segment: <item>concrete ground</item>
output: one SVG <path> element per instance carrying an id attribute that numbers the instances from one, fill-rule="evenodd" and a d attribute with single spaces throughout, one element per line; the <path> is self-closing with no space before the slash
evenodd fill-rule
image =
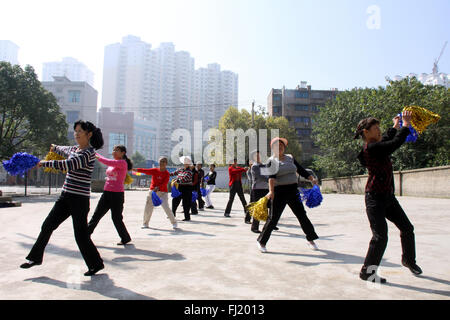
<path id="1" fill-rule="evenodd" d="M 201 212 L 189 222 L 179 221 L 179 230 L 174 230 L 160 207 L 155 210 L 148 229 L 141 229 L 143 211 L 147 191 L 127 191 L 124 213 L 124 220 L 133 240 L 131 245 L 117 246 L 119 239 L 108 212 L 91 236 L 105 262 L 105 269 L 92 277 L 82 276 L 87 269 L 74 240 L 72 223 L 69 218 L 54 232 L 46 249 L 43 265 L 27 269 L 19 268 L 37 238 L 41 225 L 54 203 L 56 195 L 21 197 L 14 199 L 22 202 L 22 207 L 0 208 L 0 299 L 73 299 L 78 300 L 115 299 L 224 300 L 247 299 L 251 300 L 352 299 L 427 299 L 450 300 L 450 199 L 399 197 L 400 202 L 415 227 L 417 260 L 424 272 L 422 276 L 413 276 L 401 263 L 401 251 L 399 231 L 389 222 L 389 241 L 379 273 L 388 279 L 387 285 L 373 284 L 359 280 L 358 274 L 366 253 L 371 234 L 365 212 L 363 195 L 325 194 L 321 207 L 306 210 L 320 238 L 317 242 L 320 251 L 309 250 L 303 233 L 290 209 L 286 207 L 278 226 L 280 231 L 274 231 L 267 245 L 269 252 L 264 254 L 259 252 L 256 245 L 257 236 L 244 221 L 242 206 L 236 196 L 231 218 L 224 218 L 223 213 L 228 197 L 228 193 L 213 193 L 212 197 L 215 209 Z M 91 199 L 91 215 L 101 194 L 93 193 Z M 182 220 L 183 214 L 178 212 L 177 219 Z"/>

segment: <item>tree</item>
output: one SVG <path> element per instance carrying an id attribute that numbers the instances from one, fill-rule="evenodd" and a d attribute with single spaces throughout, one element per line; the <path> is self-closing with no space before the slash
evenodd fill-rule
<path id="1" fill-rule="evenodd" d="M 339 93 L 335 99 L 328 102 L 315 117 L 315 125 L 313 129 L 313 139 L 320 148 L 321 154 L 314 157 L 313 168 L 320 171 L 327 177 L 335 177 L 362 174 L 366 172 L 356 159 L 362 145 L 362 141 L 353 139 L 354 132 L 359 121 L 365 117 L 372 116 L 380 120 L 381 130 L 386 130 L 392 126 L 392 118 L 402 111 L 405 106 L 412 105 L 419 105 L 442 116 L 439 122 L 430 126 L 418 139 L 415 143 L 406 143 L 392 155 L 394 170 L 414 169 L 449 164 L 450 130 L 449 123 L 450 91 L 442 86 L 432 86 L 424 85 L 415 78 L 406 78 L 400 81 L 390 81 L 386 88 L 357 88 Z"/>
<path id="2" fill-rule="evenodd" d="M 24 70 L 18 65 L 13 66 L 7 62 L 0 62 L 0 159 L 10 158 L 15 153 L 21 151 L 25 151 L 39 155 L 43 155 L 47 153 L 51 143 L 58 144 L 67 144 L 67 126 L 65 115 L 61 113 L 58 105 L 54 96 L 43 88 L 31 66 L 26 66 Z"/>
<path id="3" fill-rule="evenodd" d="M 244 109 L 240 111 L 234 107 L 229 107 L 219 122 L 219 129 L 223 135 L 224 151 L 226 146 L 226 129 L 241 129 L 245 132 L 249 129 L 253 128 L 259 135 L 259 129 L 268 129 L 267 138 L 267 149 L 270 153 L 270 142 L 271 138 L 270 129 L 279 129 L 279 136 L 285 138 L 289 141 L 286 153 L 292 154 L 295 158 L 300 159 L 301 153 L 301 146 L 298 141 L 295 131 L 289 124 L 288 120 L 283 117 L 270 117 L 261 108 L 256 112 L 255 112 L 253 125 L 251 115 L 248 111 Z M 248 161 L 248 139 L 247 138 L 245 144 L 246 158 Z M 234 143 L 234 150 L 237 151 L 237 140 Z"/>
<path id="4" fill-rule="evenodd" d="M 146 160 L 144 156 L 140 153 L 137 150 L 131 157 L 131 159 L 133 163 L 133 167 L 136 168 L 141 167 L 145 167 L 146 165 Z"/>

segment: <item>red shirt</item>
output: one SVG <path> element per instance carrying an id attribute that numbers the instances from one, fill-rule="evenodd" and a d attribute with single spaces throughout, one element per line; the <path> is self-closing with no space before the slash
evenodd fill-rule
<path id="1" fill-rule="evenodd" d="M 237 181 L 241 181 L 241 179 L 242 173 L 247 171 L 247 169 L 240 167 L 236 166 L 238 167 L 229 166 L 229 170 L 228 168 L 229 174 L 229 186 L 232 186 L 233 183 Z"/>
<path id="2" fill-rule="evenodd" d="M 170 178 L 170 174 L 168 170 L 162 171 L 158 168 L 154 168 L 146 169 L 137 168 L 136 171 L 142 173 L 153 176 L 152 177 L 150 188 L 150 191 L 157 187 L 159 188 L 159 191 L 164 192 L 168 192 L 168 188 L 167 186 Z"/>

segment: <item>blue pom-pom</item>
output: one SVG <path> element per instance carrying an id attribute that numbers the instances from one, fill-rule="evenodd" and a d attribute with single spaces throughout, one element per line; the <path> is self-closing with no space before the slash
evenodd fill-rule
<path id="1" fill-rule="evenodd" d="M 34 167 L 38 164 L 40 160 L 36 157 L 30 154 L 24 152 L 22 153 L 15 153 L 10 160 L 6 160 L 2 162 L 4 169 L 11 175 L 22 175 L 26 172 Z"/>
<path id="2" fill-rule="evenodd" d="M 208 174 L 207 176 L 205 176 L 203 180 L 205 181 L 209 181 L 210 178 Z"/>
<path id="3" fill-rule="evenodd" d="M 181 192 L 174 186 L 172 186 L 171 193 L 172 198 L 176 198 L 180 196 L 181 196 Z"/>
<path id="4" fill-rule="evenodd" d="M 156 207 L 162 204 L 162 200 L 159 197 L 156 192 L 152 192 L 152 201 L 154 206 Z"/>
<path id="5" fill-rule="evenodd" d="M 204 197 L 206 197 L 208 193 L 208 191 L 204 188 L 200 188 L 201 195 Z"/>
<path id="6" fill-rule="evenodd" d="M 410 132 L 405 141 L 408 142 L 416 142 L 417 138 L 418 138 L 418 134 L 416 130 L 411 126 L 410 125 L 409 130 Z M 401 114 L 398 114 L 398 115 L 400 118 L 399 124 L 401 128 L 403 124 L 402 119 L 402 118 Z"/>
<path id="7" fill-rule="evenodd" d="M 198 197 L 198 193 L 194 191 L 192 193 L 192 202 L 195 202 L 196 201 Z"/>
<path id="8" fill-rule="evenodd" d="M 299 200 L 302 201 L 306 201 L 305 203 L 307 207 L 312 208 L 316 207 L 320 205 L 323 199 L 323 197 L 320 191 L 320 188 L 316 185 L 314 185 L 312 189 L 305 189 L 301 188 L 301 190 L 299 193 Z"/>

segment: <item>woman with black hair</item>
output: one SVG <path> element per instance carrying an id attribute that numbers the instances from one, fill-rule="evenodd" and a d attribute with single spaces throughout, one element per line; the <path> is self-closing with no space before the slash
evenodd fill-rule
<path id="1" fill-rule="evenodd" d="M 74 137 L 77 143 L 75 146 L 57 146 L 52 144 L 50 150 L 68 159 L 62 160 L 40 161 L 37 167 L 45 167 L 58 169 L 67 172 L 61 194 L 41 227 L 41 231 L 35 243 L 27 257 L 28 261 L 20 266 L 22 268 L 28 268 L 42 264 L 44 251 L 54 230 L 70 216 L 72 217 L 75 239 L 81 253 L 89 269 L 84 275 L 90 277 L 105 267 L 97 249 L 91 239 L 88 231 L 87 218 L 89 210 L 90 184 L 95 161 L 95 149 L 100 149 L 103 145 L 103 139 L 101 130 L 91 123 L 80 120 L 74 123 Z"/>
<path id="2" fill-rule="evenodd" d="M 126 154 L 126 147 L 122 145 L 115 145 L 112 152 L 113 159 L 106 158 L 97 153 L 96 158 L 102 163 L 108 166 L 106 170 L 106 181 L 104 187 L 104 191 L 99 201 L 92 217 L 88 224 L 88 228 L 89 234 L 92 234 L 98 223 L 108 210 L 111 210 L 111 216 L 115 227 L 121 239 L 118 245 L 124 245 L 131 241 L 131 238 L 127 230 L 123 221 L 124 187 L 124 182 L 126 177 L 127 171 L 132 169 L 132 163 Z"/>

